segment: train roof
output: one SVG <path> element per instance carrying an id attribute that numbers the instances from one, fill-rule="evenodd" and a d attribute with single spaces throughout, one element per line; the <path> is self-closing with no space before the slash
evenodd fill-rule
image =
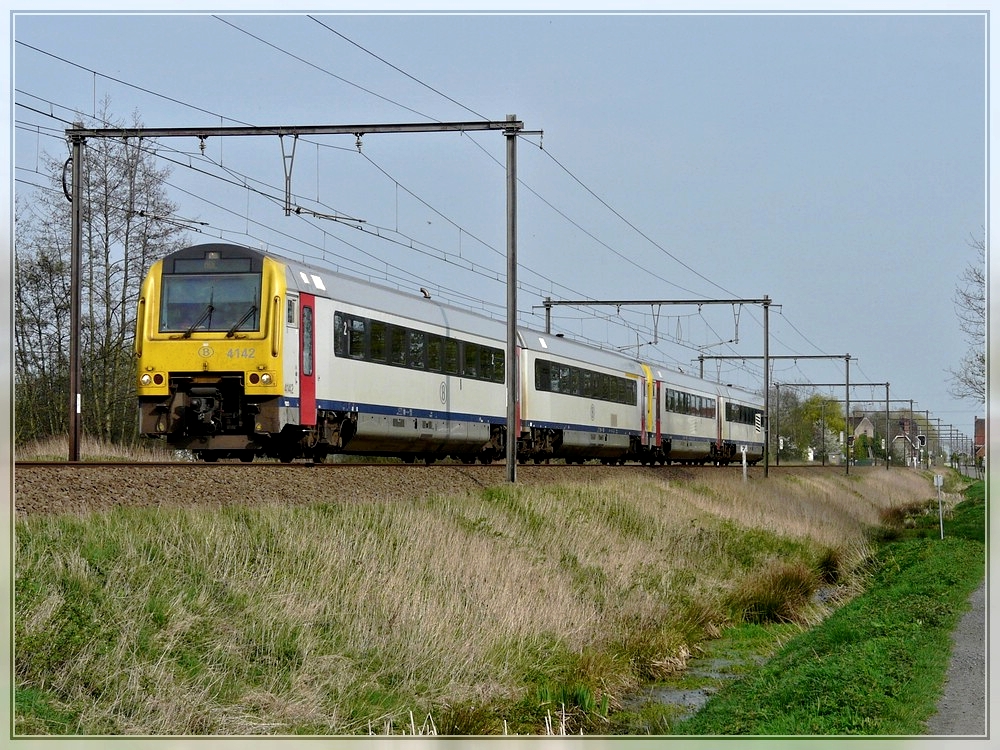
<path id="1" fill-rule="evenodd" d="M 404 291 L 373 282 L 366 281 L 337 272 L 277 256 L 270 257 L 286 265 L 289 288 L 299 292 L 329 296 L 349 304 L 386 311 L 405 318 L 443 327 L 450 330 L 494 338 L 505 338 L 506 325 L 486 315 L 443 303 L 419 293 Z"/>
<path id="2" fill-rule="evenodd" d="M 523 347 L 542 355 L 587 361 L 599 366 L 637 374 L 642 372 L 639 362 L 633 358 L 613 351 L 602 349 L 566 338 L 557 334 L 548 334 L 530 329 L 518 328 Z"/>

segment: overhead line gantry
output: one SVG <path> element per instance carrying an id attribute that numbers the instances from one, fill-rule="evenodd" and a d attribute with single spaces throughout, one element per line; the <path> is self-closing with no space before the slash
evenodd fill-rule
<path id="1" fill-rule="evenodd" d="M 69 417 L 69 461 L 79 461 L 81 426 L 81 370 L 79 350 L 82 243 L 82 149 L 87 138 L 146 138 L 194 137 L 203 142 L 210 137 L 255 136 L 287 136 L 348 134 L 356 136 L 359 149 L 362 135 L 378 133 L 415 133 L 502 130 L 507 140 L 507 351 L 506 361 L 508 434 L 506 456 L 508 482 L 516 481 L 516 450 L 517 436 L 513 434 L 516 423 L 518 393 L 516 343 L 516 268 L 517 262 L 516 137 L 523 132 L 523 123 L 513 115 L 507 115 L 506 120 L 425 123 L 285 126 L 235 126 L 160 128 L 69 128 L 64 132 L 71 145 L 72 181 L 71 192 L 71 302 Z M 286 155 L 282 143 L 282 153 L 286 179 L 286 216 L 290 213 L 289 204 L 292 155 Z"/>
<path id="2" fill-rule="evenodd" d="M 768 474 L 768 454 L 769 432 L 768 420 L 769 410 L 769 369 L 767 365 L 769 346 L 769 308 L 773 301 L 766 295 L 759 299 L 705 299 L 661 300 L 556 300 L 546 297 L 543 302 L 545 310 L 545 333 L 551 334 L 551 308 L 556 305 L 583 306 L 605 305 L 621 307 L 630 306 L 697 305 L 697 306 L 726 304 L 730 305 L 743 304 L 761 304 L 764 311 L 764 357 L 765 361 L 763 390 L 764 394 L 764 404 L 763 425 L 764 443 L 763 460 L 765 478 Z"/>
<path id="3" fill-rule="evenodd" d="M 704 360 L 751 360 L 764 359 L 765 410 L 767 411 L 769 404 L 768 394 L 770 361 L 780 359 L 844 359 L 846 368 L 845 383 L 847 393 L 846 397 L 849 411 L 850 395 L 850 361 L 858 358 L 852 358 L 850 354 L 838 355 L 780 355 L 768 356 L 767 342 L 765 337 L 765 348 L 763 356 L 717 355 L 699 355 L 701 377 L 704 377 Z M 764 457 L 765 477 L 768 472 L 768 439 L 765 443 Z M 769 422 L 769 412 L 765 413 L 765 423 Z M 846 466 L 846 473 L 849 473 L 849 462 L 845 462 Z M 769 431 L 765 437 L 769 437 Z"/>

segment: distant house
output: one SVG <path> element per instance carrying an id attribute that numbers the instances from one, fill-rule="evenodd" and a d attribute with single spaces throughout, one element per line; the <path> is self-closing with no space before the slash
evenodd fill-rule
<path id="1" fill-rule="evenodd" d="M 874 440 L 876 431 L 875 426 L 872 421 L 868 416 L 860 415 L 856 415 L 850 419 L 853 430 L 853 435 L 856 439 L 863 435 L 867 437 L 871 440 Z"/>
<path id="2" fill-rule="evenodd" d="M 903 460 L 907 461 L 915 455 L 916 449 L 917 435 L 923 432 L 919 422 L 904 415 L 900 414 L 890 421 L 890 443 L 892 452 L 900 454 Z"/>
<path id="3" fill-rule="evenodd" d="M 985 458 L 986 454 L 986 422 L 985 418 L 979 418 L 975 418 L 974 435 L 974 454 L 977 459 Z"/>

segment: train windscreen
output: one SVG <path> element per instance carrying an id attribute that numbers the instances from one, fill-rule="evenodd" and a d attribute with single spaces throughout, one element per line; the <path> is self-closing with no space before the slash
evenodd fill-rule
<path id="1" fill-rule="evenodd" d="M 162 283 L 159 328 L 160 333 L 181 333 L 187 337 L 196 332 L 225 332 L 231 336 L 240 331 L 257 331 L 260 327 L 261 274 L 257 273 L 219 273 L 215 274 L 163 274 Z"/>

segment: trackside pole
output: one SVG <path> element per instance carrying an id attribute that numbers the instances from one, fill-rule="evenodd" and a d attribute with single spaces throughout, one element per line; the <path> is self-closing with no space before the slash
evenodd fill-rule
<path id="1" fill-rule="evenodd" d="M 518 131 L 515 115 L 507 115 L 507 121 L 511 124 L 504 132 L 507 139 L 507 269 L 507 349 L 506 360 L 507 382 L 507 429 L 506 450 L 507 482 L 515 483 L 517 462 L 516 453 L 518 436 L 517 431 L 518 372 L 517 359 L 517 286 L 516 281 L 517 259 L 517 234 L 516 191 L 517 180 L 516 159 L 516 142 Z"/>

